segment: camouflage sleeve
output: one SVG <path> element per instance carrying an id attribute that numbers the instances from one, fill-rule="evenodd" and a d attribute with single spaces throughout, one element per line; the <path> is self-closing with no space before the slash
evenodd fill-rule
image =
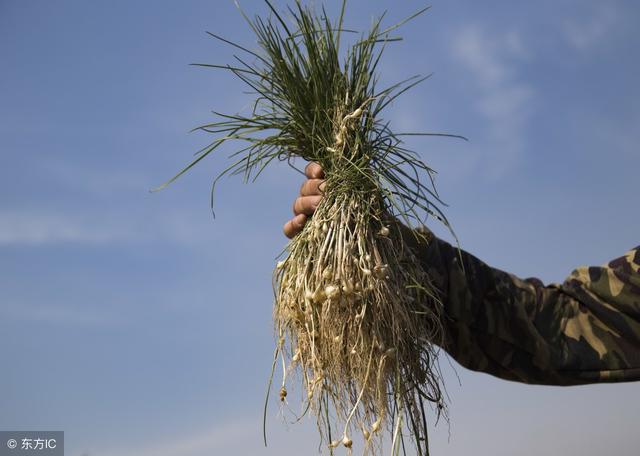
<path id="1" fill-rule="evenodd" d="M 579 267 L 561 284 L 544 285 L 539 279 L 522 279 L 489 266 L 473 256 L 432 236 L 430 243 L 420 246 L 421 260 L 432 278 L 445 306 L 445 342 L 442 347 L 462 365 L 473 370 L 485 372 L 504 379 L 534 384 L 565 385 L 640 380 L 640 246 L 601 267 Z"/>

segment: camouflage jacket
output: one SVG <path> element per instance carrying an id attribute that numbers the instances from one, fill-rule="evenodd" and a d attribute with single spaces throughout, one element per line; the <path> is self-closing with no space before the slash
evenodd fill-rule
<path id="1" fill-rule="evenodd" d="M 640 380 L 640 246 L 601 267 L 579 267 L 561 284 L 544 285 L 539 279 L 523 279 L 489 266 L 473 256 L 431 236 L 431 241 L 419 245 L 420 258 L 441 296 L 445 310 L 445 342 L 442 347 L 462 365 L 473 370 L 485 372 L 504 379 L 534 384 L 563 385 Z"/>

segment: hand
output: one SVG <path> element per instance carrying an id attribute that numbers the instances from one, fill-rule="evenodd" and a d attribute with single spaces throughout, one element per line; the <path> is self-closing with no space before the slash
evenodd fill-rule
<path id="1" fill-rule="evenodd" d="M 324 188 L 324 172 L 318 163 L 312 162 L 305 167 L 305 174 L 308 178 L 303 184 L 300 190 L 300 196 L 294 201 L 293 208 L 294 217 L 285 224 L 283 229 L 284 233 L 288 238 L 292 238 L 302 230 L 308 218 L 313 214 L 322 198 L 322 191 Z"/>

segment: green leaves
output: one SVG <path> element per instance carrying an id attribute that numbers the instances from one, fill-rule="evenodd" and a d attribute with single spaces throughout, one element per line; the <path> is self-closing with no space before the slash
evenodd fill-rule
<path id="1" fill-rule="evenodd" d="M 256 36 L 259 49 L 253 50 L 208 31 L 211 37 L 233 47 L 242 54 L 235 55 L 236 65 L 199 63 L 192 64 L 211 69 L 228 71 L 244 82 L 256 97 L 250 115 L 214 113 L 216 120 L 193 129 L 216 135 L 213 141 L 197 153 L 193 161 L 157 190 L 167 186 L 225 143 L 231 140 L 245 142 L 246 146 L 233 154 L 233 163 L 220 173 L 213 184 L 224 174 L 242 174 L 245 180 L 255 179 L 270 163 L 299 157 L 320 163 L 334 191 L 383 191 L 391 214 L 409 220 L 431 215 L 449 225 L 438 205 L 442 204 L 433 185 L 432 170 L 421 161 L 415 153 L 404 148 L 401 138 L 415 133 L 396 134 L 380 117 L 384 109 L 398 97 L 429 77 L 414 76 L 384 89 L 376 89 L 377 68 L 387 43 L 399 40 L 389 35 L 402 25 L 427 11 L 428 7 L 389 27 L 382 27 L 383 14 L 368 31 L 343 51 L 344 33 L 354 33 L 343 26 L 346 0 L 342 4 L 337 23 L 331 22 L 323 7 L 321 15 L 297 0 L 287 8 L 287 21 L 270 0 L 265 0 L 271 16 L 251 18 L 241 11 Z M 438 133 L 420 133 L 424 135 L 462 137 Z M 355 116 L 359 107 L 363 113 Z"/>

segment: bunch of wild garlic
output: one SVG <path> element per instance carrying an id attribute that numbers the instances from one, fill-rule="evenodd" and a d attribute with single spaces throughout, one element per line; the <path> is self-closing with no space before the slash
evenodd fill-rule
<path id="1" fill-rule="evenodd" d="M 388 34 L 401 24 L 384 29 L 378 19 L 369 32 L 353 43 L 342 58 L 340 51 L 345 3 L 336 24 L 297 2 L 288 10 L 289 24 L 267 0 L 271 17 L 246 19 L 258 38 L 260 50 L 256 52 L 211 34 L 242 51 L 248 58 L 236 56 L 237 65 L 198 65 L 227 69 L 243 81 L 257 94 L 251 116 L 218 114 L 221 119 L 198 129 L 218 135 L 174 180 L 228 140 L 241 140 L 247 145 L 232 155 L 236 160 L 220 174 L 243 174 L 245 179 L 256 178 L 270 162 L 298 157 L 321 164 L 326 176 L 325 194 L 313 217 L 286 248 L 286 257 L 278 263 L 274 274 L 275 300 L 274 316 L 277 339 L 276 362 L 281 359 L 283 370 L 280 400 L 287 402 L 287 381 L 293 371 L 299 373 L 304 391 L 305 414 L 309 409 L 316 417 L 320 432 L 333 455 L 334 447 L 345 446 L 351 454 L 355 438 L 362 443 L 362 453 L 375 454 L 382 449 L 384 430 L 389 434 L 393 453 L 404 447 L 409 434 L 419 454 L 428 454 L 425 404 L 434 403 L 439 414 L 446 411 L 435 359 L 436 346 L 442 341 L 441 305 L 420 262 L 407 242 L 398 218 L 408 223 L 428 214 L 449 225 L 437 205 L 440 201 L 433 186 L 432 172 L 380 117 L 380 112 L 399 95 L 426 78 L 415 77 L 381 90 L 376 89 L 376 70 L 385 44 L 396 39 Z M 428 177 L 429 187 L 421 178 Z"/>

